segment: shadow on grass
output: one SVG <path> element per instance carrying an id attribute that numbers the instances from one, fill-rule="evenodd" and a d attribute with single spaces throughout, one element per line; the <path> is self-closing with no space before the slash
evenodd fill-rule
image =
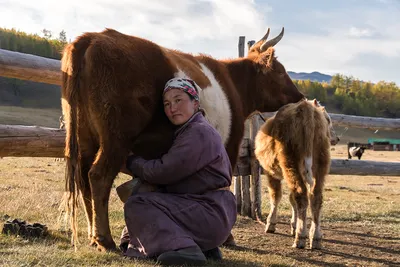
<path id="1" fill-rule="evenodd" d="M 400 236 L 396 237 L 388 236 L 381 236 L 375 235 L 368 233 L 363 233 L 351 232 L 342 230 L 330 229 L 325 229 L 330 231 L 347 235 L 351 235 L 368 238 L 372 238 L 385 240 L 396 241 L 400 241 Z"/>
<path id="2" fill-rule="evenodd" d="M 300 262 L 306 263 L 313 264 L 317 266 L 328 266 L 326 265 L 333 266 L 344 266 L 341 264 L 337 264 L 329 262 L 314 259 L 308 258 L 307 254 L 301 255 L 287 255 L 289 254 L 283 252 L 281 253 L 274 251 L 272 251 L 257 249 L 248 248 L 240 246 L 235 246 L 237 247 L 226 247 L 226 249 L 245 252 L 253 253 L 261 255 L 275 255 L 280 256 L 286 258 L 291 258 Z M 293 249 L 294 252 L 308 252 L 311 250 L 299 250 Z M 293 264 L 289 265 L 272 265 L 275 266 L 293 266 Z M 248 262 L 245 263 L 248 264 Z"/>
<path id="3" fill-rule="evenodd" d="M 399 266 L 399 261 L 393 261 L 385 259 L 374 258 L 365 256 L 353 255 L 348 253 L 338 252 L 336 251 L 322 250 L 325 254 L 337 256 L 342 257 L 347 259 L 351 259 L 350 258 L 355 260 L 360 261 L 360 260 L 372 263 L 379 263 L 384 264 L 390 266 Z M 397 250 L 396 255 L 398 254 L 398 251 Z M 374 247 L 372 247 L 376 249 L 378 248 Z"/>

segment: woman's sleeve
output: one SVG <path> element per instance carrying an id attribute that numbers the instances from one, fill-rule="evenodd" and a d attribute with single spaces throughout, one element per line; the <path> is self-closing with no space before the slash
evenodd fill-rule
<path id="1" fill-rule="evenodd" d="M 202 131 L 201 127 L 193 127 L 184 133 L 177 137 L 169 151 L 159 159 L 147 160 L 140 157 L 134 157 L 130 162 L 128 158 L 127 168 L 135 175 L 153 184 L 172 184 L 197 172 L 217 157 L 217 153 L 214 153 L 212 147 L 212 142 L 206 132 Z"/>

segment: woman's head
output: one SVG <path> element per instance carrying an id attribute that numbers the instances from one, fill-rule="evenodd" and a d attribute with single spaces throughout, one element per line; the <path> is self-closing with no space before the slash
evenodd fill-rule
<path id="1" fill-rule="evenodd" d="M 195 112 L 199 110 L 199 96 L 197 88 L 198 88 L 194 81 L 188 79 L 178 78 L 173 78 L 166 83 L 163 94 L 164 110 L 167 116 L 171 122 L 175 125 L 181 125 L 188 121 Z"/>

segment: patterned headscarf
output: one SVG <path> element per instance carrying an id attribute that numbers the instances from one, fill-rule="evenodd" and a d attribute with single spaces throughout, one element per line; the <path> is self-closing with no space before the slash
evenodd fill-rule
<path id="1" fill-rule="evenodd" d="M 192 80 L 185 78 L 171 78 L 166 84 L 164 88 L 163 95 L 168 91 L 172 89 L 179 89 L 187 93 L 195 99 L 195 100 L 200 101 L 199 92 L 198 90 L 199 86 Z"/>

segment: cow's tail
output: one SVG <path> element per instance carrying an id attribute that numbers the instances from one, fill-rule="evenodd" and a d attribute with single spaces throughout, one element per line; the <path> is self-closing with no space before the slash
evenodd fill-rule
<path id="1" fill-rule="evenodd" d="M 301 115 L 296 124 L 300 129 L 293 131 L 292 130 L 293 134 L 300 134 L 301 136 L 294 137 L 294 140 L 298 140 L 301 144 L 299 149 L 304 156 L 302 162 L 299 164 L 303 164 L 304 172 L 304 178 L 306 183 L 311 187 L 313 186 L 313 175 L 312 171 L 313 157 L 313 150 L 315 127 L 314 118 L 315 114 L 311 102 L 305 101 L 298 106 L 300 107 L 297 114 Z"/>
<path id="2" fill-rule="evenodd" d="M 66 191 L 62 203 L 66 212 L 67 219 L 69 217 L 72 234 L 71 241 L 75 248 L 78 243 L 79 245 L 77 223 L 77 215 L 79 194 L 83 184 L 81 169 L 79 158 L 78 135 L 77 128 L 80 97 L 80 81 L 79 76 L 81 69 L 84 56 L 87 49 L 91 41 L 89 36 L 82 36 L 76 41 L 68 46 L 64 49 L 61 63 L 62 77 L 62 84 L 61 88 L 62 92 L 62 110 L 65 120 L 66 137 L 65 142 L 65 156 L 66 160 L 65 179 L 65 189 Z"/>

